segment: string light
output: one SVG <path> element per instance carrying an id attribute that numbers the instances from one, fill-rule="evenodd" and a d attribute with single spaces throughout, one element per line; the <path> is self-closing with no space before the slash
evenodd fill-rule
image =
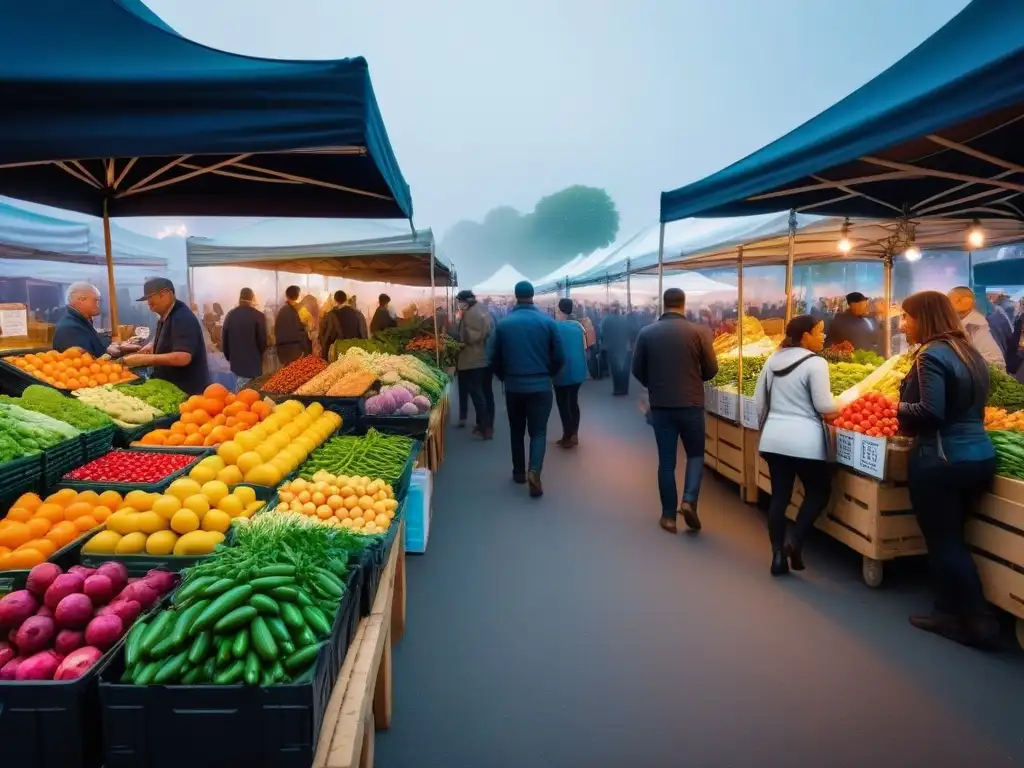
<path id="1" fill-rule="evenodd" d="M 853 245 L 849 238 L 849 228 L 850 224 L 849 219 L 846 219 L 842 227 L 840 239 L 837 243 L 837 250 L 843 254 L 847 254 L 851 252 L 853 248 Z"/>
<path id="2" fill-rule="evenodd" d="M 971 227 L 968 232 L 968 238 L 967 238 L 969 247 L 974 250 L 982 248 L 985 243 L 985 235 L 979 220 L 975 219 L 973 222 Z"/>
<path id="3" fill-rule="evenodd" d="M 905 250 L 904 255 L 907 260 L 911 262 L 916 262 L 922 258 L 922 252 L 916 245 L 912 244 Z"/>

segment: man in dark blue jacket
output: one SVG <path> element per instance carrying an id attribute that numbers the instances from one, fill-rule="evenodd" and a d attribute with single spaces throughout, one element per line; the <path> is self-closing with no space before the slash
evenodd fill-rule
<path id="1" fill-rule="evenodd" d="M 100 291 L 88 282 L 76 282 L 70 286 L 66 294 L 67 310 L 65 315 L 57 324 L 53 341 L 53 347 L 57 352 L 62 352 L 72 347 L 77 347 L 97 358 L 108 353 L 108 347 L 103 342 L 93 324 L 93 319 L 101 314 Z M 112 347 L 109 351 L 113 352 L 117 349 Z"/>
<path id="2" fill-rule="evenodd" d="M 263 356 L 267 346 L 267 327 L 265 315 L 254 307 L 255 295 L 251 288 L 241 288 L 238 306 L 229 311 L 223 323 L 222 336 L 222 349 L 236 378 L 236 392 L 242 389 L 253 379 L 262 375 Z"/>
<path id="3" fill-rule="evenodd" d="M 563 346 L 555 321 L 533 304 L 534 288 L 528 281 L 521 281 L 515 287 L 516 306 L 509 315 L 498 323 L 493 336 L 491 363 L 493 372 L 504 384 L 510 430 L 514 482 L 529 483 L 531 498 L 543 495 L 541 476 L 546 447 L 546 432 L 553 402 L 553 378 L 566 362 Z M 525 448 L 525 438 L 528 431 L 530 439 L 528 466 Z"/>

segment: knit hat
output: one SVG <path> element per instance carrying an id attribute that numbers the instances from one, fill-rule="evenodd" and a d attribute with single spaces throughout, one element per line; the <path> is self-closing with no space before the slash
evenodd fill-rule
<path id="1" fill-rule="evenodd" d="M 517 283 L 514 288 L 514 294 L 517 299 L 532 299 L 535 293 L 533 285 L 528 281 L 524 280 Z"/>
<path id="2" fill-rule="evenodd" d="M 558 308 L 561 313 L 565 315 L 571 315 L 574 308 L 574 304 L 572 300 L 568 298 L 561 298 L 558 303 Z"/>

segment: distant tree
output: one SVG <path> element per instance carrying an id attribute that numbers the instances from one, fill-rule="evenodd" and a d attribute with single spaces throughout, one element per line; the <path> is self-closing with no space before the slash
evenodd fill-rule
<path id="1" fill-rule="evenodd" d="M 529 217 L 531 239 L 538 244 L 543 244 L 551 255 L 569 259 L 579 254 L 586 254 L 612 243 L 617 235 L 619 226 L 619 215 L 614 202 L 605 190 L 581 185 L 575 185 L 540 199 Z"/>

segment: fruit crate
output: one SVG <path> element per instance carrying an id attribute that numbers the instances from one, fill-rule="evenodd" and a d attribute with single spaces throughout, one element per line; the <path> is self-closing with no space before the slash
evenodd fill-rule
<path id="1" fill-rule="evenodd" d="M 94 569 L 106 561 L 113 561 L 121 564 L 128 570 L 130 577 L 143 577 L 150 570 L 159 569 L 177 573 L 198 563 L 204 562 L 214 557 L 214 553 L 203 555 L 153 555 L 146 553 L 134 554 L 92 553 L 82 552 L 80 556 L 81 564 Z M 223 545 L 230 546 L 233 540 L 233 526 L 226 535 Z M 85 538 L 79 541 L 80 550 L 89 539 L 103 528 L 90 532 Z"/>
<path id="2" fill-rule="evenodd" d="M 363 397 L 345 397 L 301 395 L 293 395 L 261 391 L 260 394 L 278 403 L 288 400 L 294 400 L 306 406 L 315 402 L 323 406 L 326 411 L 331 411 L 339 414 L 343 419 L 342 427 L 357 428 L 364 418 L 365 408 L 365 401 Z"/>
<path id="3" fill-rule="evenodd" d="M 85 463 L 93 460 L 109 452 L 112 447 L 116 429 L 114 425 L 109 426 L 83 433 L 81 438 L 83 445 L 83 459 Z"/>
<path id="4" fill-rule="evenodd" d="M 363 578 L 362 568 L 355 562 L 351 562 L 345 577 L 346 590 L 332 626 L 332 633 L 329 645 L 328 663 L 332 669 L 340 671 L 356 633 L 361 614 L 360 609 L 360 600 Z"/>
<path id="5" fill-rule="evenodd" d="M 28 386 L 33 384 L 53 388 L 51 385 L 26 373 L 12 364 L 7 362 L 4 358 L 48 351 L 45 347 L 30 349 L 6 351 L 0 354 L 0 393 L 15 396 L 20 396 Z M 66 390 L 58 390 L 65 394 L 67 394 Z"/>
<path id="6" fill-rule="evenodd" d="M 100 493 L 106 490 L 114 490 L 123 495 L 134 490 L 159 493 L 165 491 L 173 481 L 187 474 L 200 460 L 201 456 L 196 456 L 188 464 L 155 483 L 125 483 L 103 482 L 68 480 L 61 477 L 56 481 L 57 488 L 70 488 L 80 492 L 90 490 Z M 169 450 L 161 451 L 144 451 L 144 453 L 177 453 Z M 130 452 L 138 452 L 134 449 L 128 449 L 120 448 L 119 450 Z"/>
<path id="7" fill-rule="evenodd" d="M 32 491 L 39 493 L 42 489 L 42 453 L 16 459 L 0 464 L 0 510 L 6 511 L 17 498 L 24 493 Z"/>
<path id="8" fill-rule="evenodd" d="M 252 768 L 308 768 L 312 765 L 327 704 L 349 646 L 358 612 L 354 603 L 358 595 L 347 592 L 335 618 L 330 641 L 320 649 L 312 674 L 299 682 L 269 686 L 221 685 L 173 686 L 136 686 L 119 682 L 124 670 L 124 653 L 118 652 L 100 670 L 99 695 L 103 721 L 105 768 L 220 768 L 243 765 Z M 349 575 L 358 583 L 359 571 Z"/>
<path id="9" fill-rule="evenodd" d="M 169 428 L 178 418 L 178 414 L 169 414 L 142 425 L 130 428 L 116 425 L 115 430 L 114 445 L 117 447 L 128 447 L 133 443 L 138 441 L 148 433 L 157 429 Z"/>
<path id="10" fill-rule="evenodd" d="M 386 533 L 377 538 L 363 550 L 359 563 L 363 578 L 362 589 L 360 597 L 360 612 L 362 616 L 369 616 L 371 612 L 385 567 L 392 547 L 395 541 L 404 510 L 404 500 L 398 507 L 389 527 Z"/>
<path id="11" fill-rule="evenodd" d="M 138 442 L 134 442 L 128 447 L 132 450 L 138 451 L 189 454 L 204 457 L 211 455 L 216 452 L 216 446 L 189 446 L 149 445 Z"/>
<path id="12" fill-rule="evenodd" d="M 418 460 L 422 447 L 422 443 L 417 440 L 414 441 L 402 473 L 394 483 L 392 489 L 394 493 L 395 499 L 402 503 L 408 492 L 413 470 Z"/>
<path id="13" fill-rule="evenodd" d="M 414 416 L 398 416 L 364 415 L 359 421 L 359 431 L 362 435 L 371 427 L 384 434 L 401 435 L 410 437 L 421 441 L 425 440 L 428 432 L 430 419 L 430 411 Z"/>
<path id="14" fill-rule="evenodd" d="M 91 531 L 87 531 L 62 548 L 54 552 L 46 561 L 55 563 L 65 570 L 74 565 L 79 563 L 82 548 L 90 537 L 104 528 L 101 526 Z M 20 588 L 17 584 L 23 584 L 28 575 L 30 569 L 18 569 L 16 570 L 0 570 L 0 596 L 9 592 Z M 0 720 L 2 720 L 2 707 L 0 707 Z"/>
<path id="15" fill-rule="evenodd" d="M 77 438 L 63 441 L 43 451 L 42 456 L 42 467 L 43 485 L 47 488 L 51 487 L 60 481 L 64 474 L 84 464 L 84 445 L 80 436 Z"/>

